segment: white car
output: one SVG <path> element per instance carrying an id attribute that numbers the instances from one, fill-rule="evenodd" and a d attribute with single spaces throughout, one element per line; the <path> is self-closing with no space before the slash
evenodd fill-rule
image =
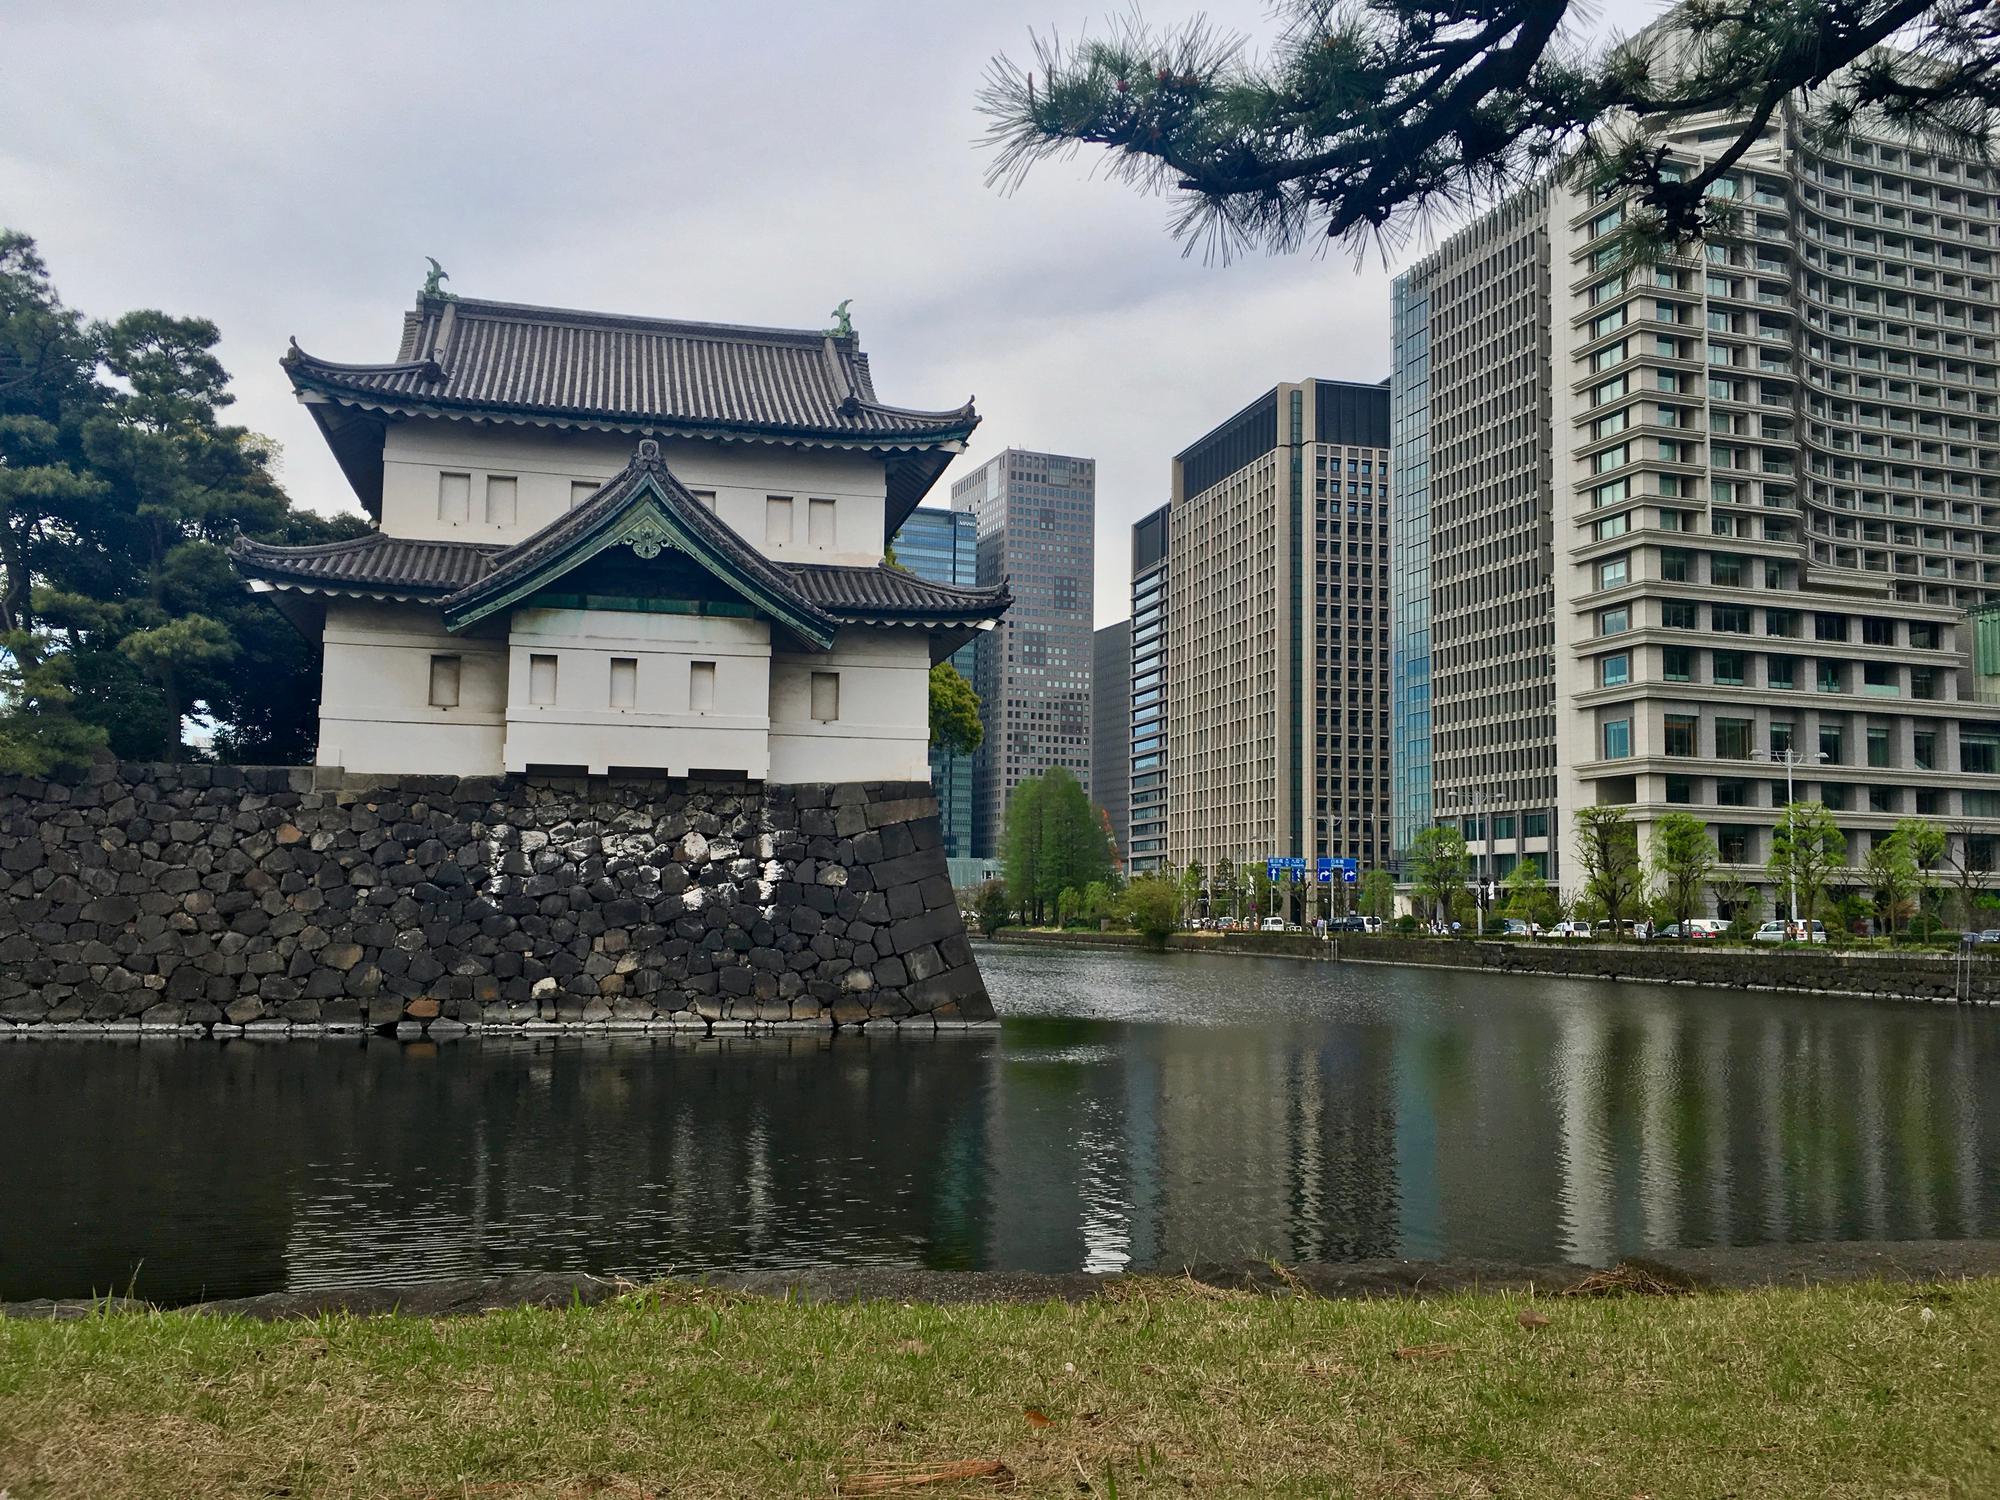
<path id="1" fill-rule="evenodd" d="M 1265 932 L 1276 932 L 1283 933 L 1286 929 L 1286 925 L 1282 918 L 1273 916 L 1262 919 L 1261 930 Z"/>
<path id="2" fill-rule="evenodd" d="M 1799 925 L 1809 929 L 1809 936 L 1802 938 L 1795 933 L 1791 923 L 1781 920 L 1774 920 L 1763 923 L 1752 937 L 1755 942 L 1776 944 L 1791 941 L 1808 941 L 1814 943 L 1827 943 L 1827 935 L 1823 923 L 1817 920 Z"/>
<path id="3" fill-rule="evenodd" d="M 1586 922 L 1565 920 L 1559 922 L 1548 930 L 1548 935 L 1559 939 L 1588 938 L 1592 936 L 1590 924 Z"/>

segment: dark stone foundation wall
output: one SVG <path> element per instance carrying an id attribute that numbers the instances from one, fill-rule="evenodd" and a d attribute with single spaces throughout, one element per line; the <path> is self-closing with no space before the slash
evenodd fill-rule
<path id="1" fill-rule="evenodd" d="M 735 1031 L 774 1025 L 930 1029 L 990 1021 L 993 1015 L 949 882 L 932 788 L 922 782 L 779 786 L 744 782 L 418 777 L 351 779 L 329 770 L 99 763 L 72 783 L 0 778 L 0 1033 L 174 1030 L 226 1035 L 393 1029 L 442 1036 L 476 1028 L 677 1027 Z"/>

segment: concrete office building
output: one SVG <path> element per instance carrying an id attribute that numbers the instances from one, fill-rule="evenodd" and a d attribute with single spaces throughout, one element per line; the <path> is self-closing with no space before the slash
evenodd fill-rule
<path id="1" fill-rule="evenodd" d="M 1269 856 L 1351 856 L 1372 867 L 1388 854 L 1388 577 L 1390 407 L 1388 386 L 1311 380 L 1275 387 L 1178 455 L 1173 465 L 1168 572 L 1168 862 L 1259 864 Z"/>
<path id="2" fill-rule="evenodd" d="M 1061 765 L 1089 789 L 1090 769 L 1095 470 L 1092 459 L 1007 449 L 952 486 L 952 508 L 976 517 L 979 579 L 1011 581 L 1016 604 L 977 650 L 975 685 L 982 701 L 986 739 L 974 759 L 973 853 L 984 857 L 998 853 L 1008 795 L 1019 782 Z"/>
<path id="3" fill-rule="evenodd" d="M 1822 151 L 1783 113 L 1716 189 L 1740 205 L 1739 222 L 1695 251 L 1628 268 L 1615 241 L 1627 203 L 1559 188 L 1522 194 L 1401 279 L 1396 302 L 1397 462 L 1427 519 L 1397 537 L 1398 842 L 1432 817 L 1459 817 L 1496 874 L 1527 853 L 1550 861 L 1569 890 L 1582 878 L 1567 850 L 1578 807 L 1629 804 L 1643 833 L 1668 810 L 1692 810 L 1710 823 L 1728 874 L 1765 884 L 1772 829 L 1787 797 L 1786 759 L 1797 760 L 1793 793 L 1833 810 L 1854 863 L 1904 815 L 1949 826 L 1954 855 L 1990 863 L 2000 809 L 2000 662 L 1980 656 L 1968 612 L 2000 595 L 2000 393 L 1995 248 L 2000 200 L 1988 171 L 1890 139 Z M 1679 122 L 1667 141 L 1686 172 L 1735 139 L 1735 121 L 1704 115 Z"/>
<path id="4" fill-rule="evenodd" d="M 1125 861 L 1129 831 L 1129 797 L 1131 726 L 1131 620 L 1096 629 L 1093 636 L 1091 779 L 1088 788 L 1092 803 L 1104 811 L 1112 840 L 1115 862 Z"/>
<path id="5" fill-rule="evenodd" d="M 977 584 L 976 522 L 970 514 L 927 506 L 914 509 L 893 538 L 892 547 L 897 562 L 917 578 L 966 588 Z M 943 843 L 948 859 L 965 859 L 972 854 L 973 755 L 946 753 L 934 745 L 930 749 L 931 780 L 938 799 Z M 976 646 L 969 644 L 956 651 L 948 660 L 970 682 L 975 675 Z"/>
<path id="6" fill-rule="evenodd" d="M 1170 504 L 1159 507 L 1132 526 L 1129 769 L 1127 874 L 1135 875 L 1160 871 L 1167 865 L 1167 778 L 1166 755 L 1168 683 L 1167 634 Z"/>

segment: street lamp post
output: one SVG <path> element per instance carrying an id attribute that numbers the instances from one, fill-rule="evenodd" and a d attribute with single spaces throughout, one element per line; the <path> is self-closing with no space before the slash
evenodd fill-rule
<path id="1" fill-rule="evenodd" d="M 1823 752 L 1803 752 L 1789 746 L 1782 751 L 1766 750 L 1753 752 L 1753 758 L 1775 764 L 1782 763 L 1786 770 L 1786 782 L 1787 818 L 1790 806 L 1795 803 L 1794 778 L 1795 768 L 1800 765 L 1815 764 L 1828 758 Z M 1795 863 L 1788 860 L 1787 870 L 1788 890 L 1791 930 L 1795 936 L 1801 936 Z"/>

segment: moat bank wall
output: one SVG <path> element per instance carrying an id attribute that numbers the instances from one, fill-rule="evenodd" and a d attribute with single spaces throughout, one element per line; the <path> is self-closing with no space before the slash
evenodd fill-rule
<path id="1" fill-rule="evenodd" d="M 1496 941 L 1344 935 L 1329 943 L 1304 935 L 1241 933 L 1215 937 L 1180 934 L 1169 940 L 1170 951 L 1440 967 L 1639 982 L 1676 983 L 1728 989 L 1754 989 L 2000 1004 L 2000 959 L 1979 948 L 1964 968 L 1955 956 L 1933 952 L 1850 951 L 1795 947 L 1772 950 L 1664 942 L 1643 944 L 1543 941 Z M 1006 929 L 993 940 L 1007 943 L 1141 947 L 1141 939 L 1129 934 L 1054 934 Z"/>
<path id="2" fill-rule="evenodd" d="M 953 1027 L 993 1017 L 949 883 L 932 789 L 923 782 L 780 786 L 732 781 L 404 777 L 355 781 L 328 770 L 98 763 L 77 781 L 0 780 L 0 1032 L 177 1029 L 236 1035 L 395 1028 L 444 1035 L 471 1028 L 837 1026 Z"/>

